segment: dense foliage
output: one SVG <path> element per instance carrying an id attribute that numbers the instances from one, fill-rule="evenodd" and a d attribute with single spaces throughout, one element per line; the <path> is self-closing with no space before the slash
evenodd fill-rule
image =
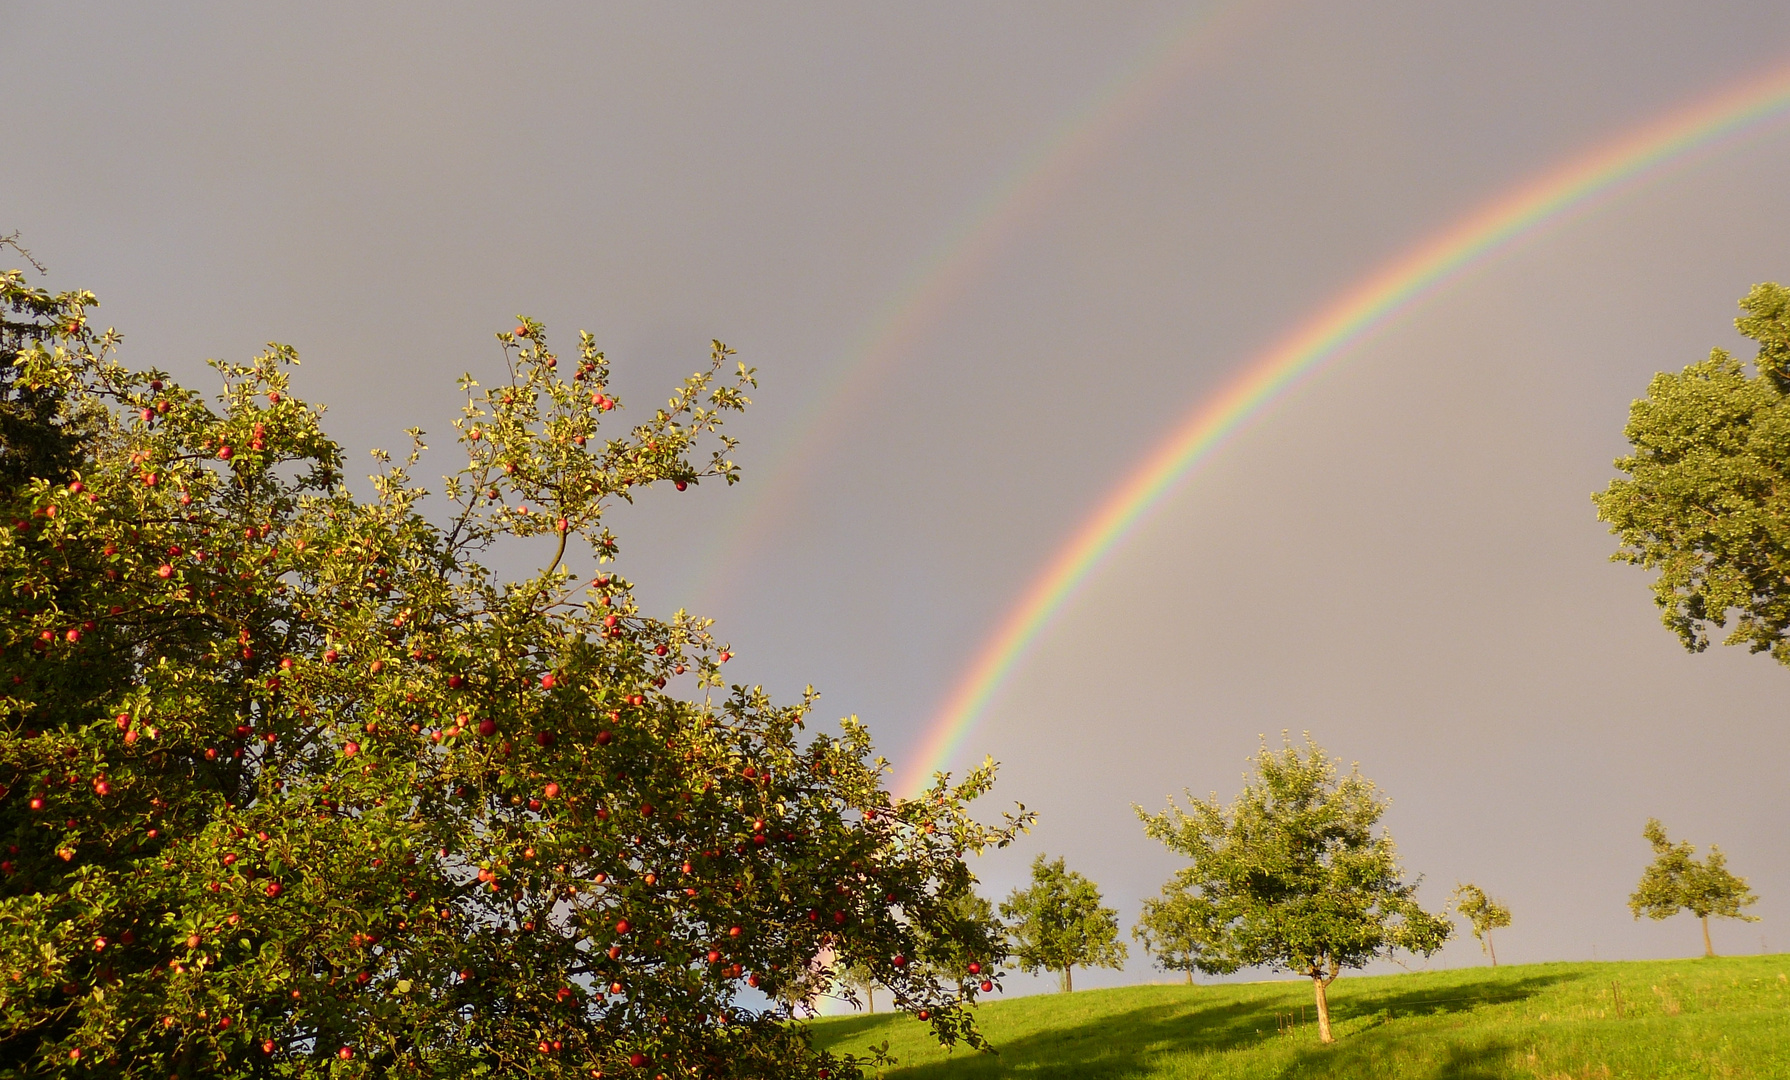
<path id="1" fill-rule="evenodd" d="M 1665 625 L 1693 652 L 1707 648 L 1712 630 L 1736 621 L 1725 643 L 1771 654 L 1781 663 L 1790 664 L 1790 479 L 1790 290 L 1769 282 L 1751 289 L 1736 328 L 1759 345 L 1751 376 L 1738 360 L 1720 348 L 1677 374 L 1659 373 L 1649 383 L 1646 397 L 1633 403 L 1625 433 L 1634 451 L 1614 463 L 1626 475 L 1593 497 L 1599 515 L 1623 545 L 1613 558 L 1660 573 L 1652 588 Z"/>
<path id="2" fill-rule="evenodd" d="M 1063 991 L 1072 991 L 1074 967 L 1122 968 L 1129 951 L 1118 939 L 1117 910 L 1104 906 L 1097 885 L 1080 873 L 1067 870 L 1064 858 L 1049 860 L 1039 853 L 1031 865 L 1031 885 L 1024 889 L 1015 888 L 1000 906 L 1000 914 L 1006 920 L 1016 966 L 1030 974 L 1042 970 L 1058 973 Z"/>
<path id="3" fill-rule="evenodd" d="M 1725 855 L 1713 844 L 1705 860 L 1695 859 L 1695 847 L 1688 842 L 1672 843 L 1659 820 L 1650 818 L 1642 831 L 1656 857 L 1646 868 L 1628 904 L 1636 920 L 1643 916 L 1660 921 L 1687 910 L 1701 921 L 1705 956 L 1714 956 L 1708 923 L 1710 915 L 1756 922 L 1757 917 L 1746 914 L 1742 909 L 1758 901 L 1744 878 L 1737 877 L 1727 870 Z"/>
<path id="4" fill-rule="evenodd" d="M 992 783 L 992 765 L 908 800 L 890 797 L 863 725 L 848 719 L 837 736 L 801 734 L 812 697 L 788 706 L 721 678 L 729 653 L 703 619 L 648 617 L 618 575 L 573 576 L 568 550 L 607 560 L 618 550 L 603 513 L 615 499 L 737 476 L 720 424 L 747 403 L 748 368 L 719 383 L 727 348 L 633 426 L 617 427 L 607 361 L 586 334 L 573 357 L 555 356 L 536 322 L 499 335 L 508 370 L 490 391 L 466 377 L 467 405 L 453 426 L 466 461 L 434 500 L 411 477 L 424 437 L 360 499 L 345 484 L 341 450 L 288 385 L 295 352 L 279 345 L 246 364 L 216 363 L 224 389 L 214 405 L 162 372 L 129 370 L 115 359 L 119 336 L 90 327 L 91 294 L 47 294 L 4 275 L 6 370 L 0 382 L 0 711 L 0 1076 L 340 1076 L 817 1077 L 857 1075 L 853 1060 L 811 1051 L 793 1012 L 843 965 L 865 970 L 944 1039 L 980 1043 L 964 1007 L 985 985 L 944 975 L 962 956 L 1000 955 L 999 925 L 962 917 L 967 853 L 1008 842 L 1025 815 L 984 827 L 964 807 Z M 501 583 L 486 564 L 496 545 L 553 554 L 532 577 Z"/>
<path id="5" fill-rule="evenodd" d="M 1398 948 L 1425 956 L 1440 948 L 1453 929 L 1445 918 L 1425 912 L 1414 900 L 1416 884 L 1404 882 L 1391 836 L 1375 829 L 1388 804 L 1372 783 L 1354 770 L 1339 778 L 1335 762 L 1308 737 L 1304 753 L 1288 741 L 1279 753 L 1264 746 L 1255 759 L 1256 777 L 1229 807 L 1189 795 L 1189 810 L 1173 805 L 1153 816 L 1136 807 L 1147 833 L 1192 862 L 1163 887 L 1161 898 L 1145 900 L 1139 931 L 1151 952 L 1169 969 L 1223 974 L 1263 965 L 1312 978 L 1322 1041 L 1332 1040 L 1325 990 L 1344 968 L 1357 968 Z"/>

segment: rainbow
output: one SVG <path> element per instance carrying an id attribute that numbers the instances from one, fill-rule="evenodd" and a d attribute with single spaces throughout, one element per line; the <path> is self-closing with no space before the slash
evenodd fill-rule
<path id="1" fill-rule="evenodd" d="M 1675 165 L 1688 165 L 1745 136 L 1759 132 L 1790 111 L 1790 65 L 1686 105 L 1566 161 L 1494 199 L 1410 249 L 1342 293 L 1245 366 L 1226 385 L 1198 403 L 1165 440 L 1140 461 L 1048 561 L 965 670 L 929 726 L 911 766 L 898 780 L 896 791 L 912 796 L 949 764 L 1023 656 L 1092 575 L 1146 518 L 1232 435 L 1297 386 L 1371 337 L 1379 328 L 1473 266 L 1545 226 L 1561 224 Z"/>
<path id="2" fill-rule="evenodd" d="M 684 591 L 706 609 L 734 582 L 747 578 L 736 567 L 764 545 L 772 531 L 787 522 L 808 464 L 825 459 L 824 447 L 846 434 L 850 422 L 883 373 L 908 353 L 916 341 L 954 306 L 1008 240 L 1042 217 L 1085 167 L 1098 163 L 1111 143 L 1149 116 L 1153 107 L 1176 87 L 1184 73 L 1244 30 L 1248 17 L 1260 11 L 1238 0 L 1200 6 L 1166 32 L 1157 35 L 1082 105 L 1071 111 L 978 198 L 955 226 L 948 230 L 876 312 L 828 380 L 812 394 L 802 416 L 769 461 L 752 468 L 770 478 L 770 484 L 727 525 L 712 532 L 704 554 L 690 563 L 702 572 Z"/>

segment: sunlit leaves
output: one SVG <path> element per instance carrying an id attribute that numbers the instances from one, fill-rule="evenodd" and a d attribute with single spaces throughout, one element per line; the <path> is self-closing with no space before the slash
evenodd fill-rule
<path id="1" fill-rule="evenodd" d="M 247 364 L 215 363 L 224 390 L 214 399 L 116 361 L 117 336 L 86 329 L 84 294 L 45 299 L 6 279 L 37 329 L 19 333 L 19 379 L 58 395 L 60 416 L 83 418 L 82 453 L 70 475 L 28 475 L 0 494 L 0 567 L 8 608 L 0 635 L 0 844 L 0 950 L 17 979 L 0 983 L 0 1059 L 56 1072 L 102 1067 L 110 1074 L 450 1075 L 488 1071 L 581 1076 L 635 1065 L 717 1076 L 853 1075 L 851 1061 L 811 1053 L 789 1015 L 846 964 L 868 971 L 944 1037 L 980 1042 L 962 1005 L 980 990 L 940 976 L 930 958 L 998 951 L 991 925 L 954 914 L 971 884 L 964 854 L 1007 843 L 1029 814 L 985 827 L 965 807 L 992 784 L 991 764 L 908 801 L 890 796 L 863 725 L 848 719 L 834 736 L 803 731 L 814 696 L 789 706 L 722 677 L 729 653 L 702 618 L 648 616 L 619 575 L 573 579 L 566 562 L 573 541 L 601 563 L 617 550 L 603 519 L 612 500 L 737 475 L 720 423 L 745 405 L 750 368 L 717 385 L 725 347 L 645 419 L 623 427 L 606 360 L 585 336 L 574 362 L 554 356 L 537 322 L 499 336 L 509 370 L 488 390 L 466 377 L 467 404 L 455 429 L 468 464 L 444 483 L 453 511 L 436 525 L 429 493 L 412 475 L 428 444 L 421 430 L 358 499 L 315 409 L 291 393 L 292 349 L 277 345 Z M 539 573 L 499 582 L 481 560 L 494 543 L 546 535 L 557 541 Z"/>

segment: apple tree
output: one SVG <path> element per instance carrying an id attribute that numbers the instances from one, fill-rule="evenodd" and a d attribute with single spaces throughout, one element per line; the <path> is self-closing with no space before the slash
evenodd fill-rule
<path id="1" fill-rule="evenodd" d="M 1312 980 L 1321 1041 L 1334 1042 L 1326 990 L 1344 968 L 1358 968 L 1397 949 L 1427 956 L 1441 947 L 1453 929 L 1445 918 L 1425 912 L 1414 899 L 1417 884 L 1404 882 L 1392 838 L 1377 826 L 1388 804 L 1375 786 L 1355 769 L 1340 777 L 1335 762 L 1308 737 L 1303 752 L 1288 739 L 1278 753 L 1264 745 L 1255 759 L 1256 776 L 1229 807 L 1189 795 L 1187 811 L 1174 804 L 1155 816 L 1134 807 L 1149 834 L 1192 862 L 1165 885 L 1160 897 L 1145 901 L 1141 924 L 1163 966 L 1222 975 L 1258 965 L 1291 972 Z"/>
<path id="2" fill-rule="evenodd" d="M 981 825 L 966 808 L 993 783 L 992 763 L 908 799 L 891 797 L 864 725 L 848 718 L 835 735 L 803 731 L 814 697 L 787 704 L 722 678 L 730 653 L 705 619 L 643 613 L 630 583 L 606 567 L 619 550 L 604 514 L 618 500 L 738 478 L 722 422 L 746 405 L 753 374 L 716 342 L 708 365 L 629 425 L 590 336 L 562 358 L 532 320 L 498 335 L 505 365 L 489 390 L 465 376 L 466 405 L 451 427 L 462 462 L 433 494 L 411 477 L 428 444 L 422 432 L 356 496 L 340 449 L 290 384 L 296 352 L 278 344 L 247 363 L 215 363 L 223 391 L 211 400 L 164 373 L 124 367 L 117 334 L 91 326 L 92 295 L 35 290 L 16 271 L 0 278 L 9 368 L 0 378 L 0 413 L 9 418 L 0 463 L 0 1075 L 132 1077 L 852 1077 L 858 1060 L 813 1050 L 789 1003 L 845 966 L 865 971 L 942 1040 L 982 1044 L 966 1009 L 983 987 L 940 975 L 961 956 L 1000 956 L 999 925 L 962 917 L 967 854 L 1007 843 L 1029 815 Z M 523 580 L 500 580 L 488 560 L 501 547 L 542 567 Z"/>
<path id="3" fill-rule="evenodd" d="M 1725 855 L 1713 844 L 1705 860 L 1695 859 L 1695 847 L 1688 842 L 1672 843 L 1659 820 L 1650 818 L 1642 831 L 1656 856 L 1646 869 L 1628 904 L 1637 921 L 1643 915 L 1660 921 L 1687 909 L 1700 919 L 1706 958 L 1714 956 L 1709 930 L 1710 915 L 1757 922 L 1742 910 L 1758 901 L 1745 880 L 1732 874 L 1726 867 Z"/>

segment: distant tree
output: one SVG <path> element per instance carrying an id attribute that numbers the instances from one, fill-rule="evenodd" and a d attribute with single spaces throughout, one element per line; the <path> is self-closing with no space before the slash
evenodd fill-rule
<path id="1" fill-rule="evenodd" d="M 1256 776 L 1229 807 L 1190 796 L 1187 812 L 1174 805 L 1153 816 L 1134 806 L 1148 834 L 1193 862 L 1163 887 L 1161 898 L 1144 902 L 1144 923 L 1165 960 L 1217 975 L 1259 965 L 1294 972 L 1312 979 L 1321 1041 L 1333 1042 L 1326 990 L 1343 968 L 1357 968 L 1396 949 L 1429 956 L 1453 931 L 1447 919 L 1427 913 L 1413 900 L 1417 883 L 1404 883 L 1391 836 L 1375 829 L 1388 803 L 1355 768 L 1339 779 L 1335 763 L 1308 736 L 1303 754 L 1287 740 L 1279 753 L 1264 746 L 1255 759 Z"/>
<path id="2" fill-rule="evenodd" d="M 1471 931 L 1487 953 L 1494 968 L 1498 965 L 1491 936 L 1491 930 L 1508 927 L 1511 922 L 1511 914 L 1507 906 L 1491 898 L 1477 885 L 1469 883 L 1458 885 L 1451 898 L 1451 902 L 1456 911 L 1469 921 Z"/>
<path id="3" fill-rule="evenodd" d="M 997 942 L 994 948 L 983 948 L 980 937 L 964 937 L 959 934 L 961 927 L 999 925 L 994 905 L 967 885 L 947 907 L 943 915 L 930 924 L 916 928 L 931 973 L 959 984 L 984 983 L 983 991 L 991 990 L 995 968 L 1009 956 L 1009 949 L 1005 940 Z"/>
<path id="4" fill-rule="evenodd" d="M 1790 289 L 1770 283 L 1755 286 L 1739 304 L 1745 313 L 1734 325 L 1759 346 L 1751 376 L 1741 362 L 1720 348 L 1678 374 L 1658 373 L 1649 384 L 1646 397 L 1633 403 L 1625 432 L 1634 452 L 1614 463 L 1626 475 L 1592 497 L 1600 517 L 1622 543 L 1613 559 L 1660 572 L 1652 588 L 1665 625 L 1694 653 L 1708 647 L 1711 629 L 1724 627 L 1731 612 L 1738 618 L 1725 643 L 1772 654 L 1780 663 L 1790 664 L 1790 533 L 1783 525 L 1790 517 Z"/>
<path id="5" fill-rule="evenodd" d="M 1049 860 L 1041 853 L 1031 865 L 1032 885 L 1026 889 L 1015 889 L 1000 907 L 1000 913 L 1007 922 L 1017 968 L 1030 973 L 1042 970 L 1058 972 L 1062 991 L 1073 991 L 1072 971 L 1075 966 L 1119 969 L 1127 958 L 1128 948 L 1117 940 L 1118 923 L 1116 910 L 1102 906 L 1099 890 L 1093 882 L 1077 872 L 1067 870 L 1063 858 Z"/>
<path id="6" fill-rule="evenodd" d="M 925 957 L 923 974 L 954 981 L 962 987 L 975 982 L 984 993 L 992 991 L 998 978 L 997 967 L 1009 954 L 1004 940 L 970 939 L 987 941 L 989 947 L 967 947 L 953 935 L 960 925 L 984 927 L 999 924 L 993 905 L 974 891 L 966 890 L 947 906 L 945 915 L 934 923 L 915 927 L 920 954 Z M 855 1006 L 857 995 L 862 995 L 866 1012 L 875 1013 L 875 994 L 878 984 L 874 969 L 860 963 L 842 967 L 836 980 Z"/>
<path id="7" fill-rule="evenodd" d="M 1695 860 L 1695 847 L 1687 842 L 1672 844 L 1659 820 L 1650 818 L 1643 831 L 1656 856 L 1646 869 L 1628 904 L 1637 921 L 1642 915 L 1660 921 L 1687 909 L 1701 920 L 1705 957 L 1714 957 L 1708 922 L 1711 915 L 1757 922 L 1757 917 L 1745 914 L 1741 909 L 1757 902 L 1745 880 L 1727 871 L 1723 853 L 1713 844 L 1705 861 Z"/>
<path id="8" fill-rule="evenodd" d="M 1155 965 L 1163 970 L 1183 972 L 1187 982 L 1191 984 L 1193 971 L 1199 970 L 1200 943 L 1208 938 L 1211 929 L 1199 920 L 1200 914 L 1189 905 L 1168 903 L 1157 900 L 1146 900 L 1142 914 L 1132 931 L 1132 937 L 1142 942 L 1145 951 L 1153 956 Z"/>
<path id="9" fill-rule="evenodd" d="M 875 991 L 878 984 L 874 970 L 868 964 L 855 963 L 843 967 L 839 974 L 839 985 L 848 993 L 848 1000 L 853 1000 L 857 994 L 863 994 L 866 1012 L 875 1013 Z"/>

